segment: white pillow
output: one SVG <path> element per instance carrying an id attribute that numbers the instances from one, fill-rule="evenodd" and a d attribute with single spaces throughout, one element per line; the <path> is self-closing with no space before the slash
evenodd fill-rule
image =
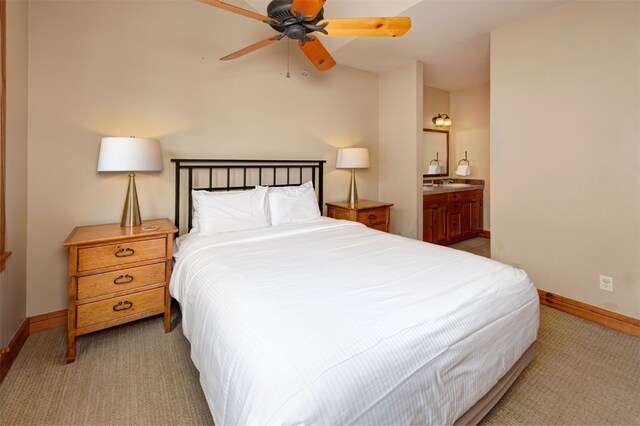
<path id="1" fill-rule="evenodd" d="M 200 233 L 204 235 L 236 231 L 265 228 L 270 226 L 268 211 L 267 196 L 268 190 L 262 186 L 249 191 L 225 192 L 192 191 L 194 207 L 194 222 L 197 226 Z"/>
<path id="2" fill-rule="evenodd" d="M 304 184 L 296 187 L 287 187 L 269 188 L 268 200 L 270 217 L 272 226 L 276 226 L 291 223 L 297 223 L 320 217 L 321 215 L 312 182 L 308 182 Z"/>
<path id="3" fill-rule="evenodd" d="M 198 209 L 200 201 L 214 193 L 210 191 L 203 190 L 195 191 L 197 190 L 192 190 L 193 211 L 192 216 L 192 225 L 189 233 L 197 233 L 200 231 L 198 215 Z M 228 194 L 233 193 L 246 192 L 244 191 L 230 191 L 224 193 Z"/>

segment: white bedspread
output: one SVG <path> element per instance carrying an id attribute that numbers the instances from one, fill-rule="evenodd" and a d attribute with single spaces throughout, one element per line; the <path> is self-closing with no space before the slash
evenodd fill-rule
<path id="1" fill-rule="evenodd" d="M 484 395 L 536 339 L 539 312 L 537 292 L 524 271 L 478 256 L 369 229 L 358 223 L 323 218 L 309 223 L 210 236 L 191 235 L 181 242 L 170 286 L 171 294 L 181 303 L 183 332 L 191 344 L 191 355 L 216 424 L 451 424 Z"/>

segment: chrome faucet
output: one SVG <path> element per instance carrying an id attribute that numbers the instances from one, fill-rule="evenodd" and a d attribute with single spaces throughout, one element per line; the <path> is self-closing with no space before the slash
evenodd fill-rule
<path id="1" fill-rule="evenodd" d="M 453 180 L 451 179 L 445 179 L 440 181 L 440 184 L 444 184 L 444 185 L 453 183 Z"/>

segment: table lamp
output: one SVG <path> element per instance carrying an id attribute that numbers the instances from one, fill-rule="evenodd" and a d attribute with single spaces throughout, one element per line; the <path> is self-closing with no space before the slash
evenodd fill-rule
<path id="1" fill-rule="evenodd" d="M 121 227 L 130 227 L 142 225 L 135 182 L 135 171 L 162 171 L 163 167 L 161 146 L 159 140 L 133 137 L 107 137 L 101 139 L 98 167 L 98 172 L 129 172 L 129 183 L 121 223 Z"/>
<path id="2" fill-rule="evenodd" d="M 338 150 L 336 168 L 344 168 L 351 169 L 351 180 L 348 201 L 352 206 L 358 203 L 358 199 L 355 173 L 355 169 L 360 168 L 366 168 L 370 167 L 370 163 L 369 150 L 366 148 L 343 148 Z"/>

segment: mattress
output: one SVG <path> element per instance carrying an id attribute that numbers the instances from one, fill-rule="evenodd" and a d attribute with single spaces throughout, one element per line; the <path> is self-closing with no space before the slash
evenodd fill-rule
<path id="1" fill-rule="evenodd" d="M 536 339 L 539 320 L 538 295 L 526 272 L 486 258 L 373 230 L 358 223 L 322 218 L 306 223 L 207 236 L 194 234 L 180 238 L 175 252 L 176 262 L 170 285 L 171 295 L 181 303 L 183 332 L 191 344 L 191 358 L 200 372 L 200 381 L 216 424 L 452 424 L 482 398 L 512 367 Z"/>

